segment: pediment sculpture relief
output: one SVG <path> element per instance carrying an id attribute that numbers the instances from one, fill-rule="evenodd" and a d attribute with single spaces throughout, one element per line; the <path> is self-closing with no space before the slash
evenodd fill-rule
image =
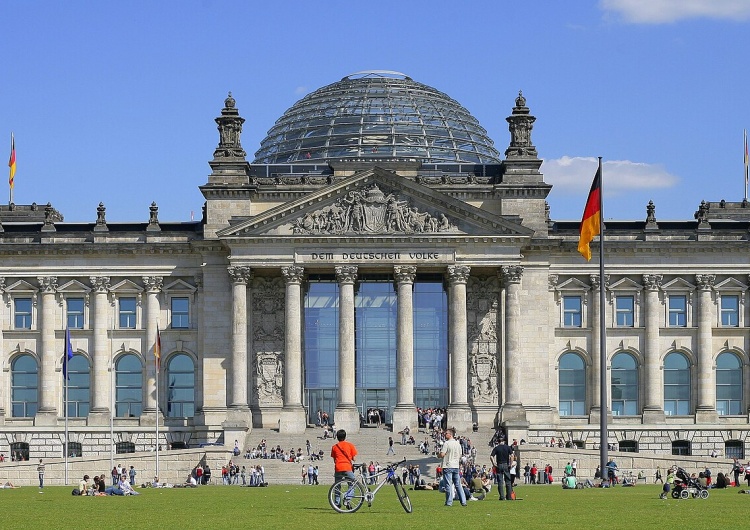
<path id="1" fill-rule="evenodd" d="M 415 206 L 411 206 L 408 200 L 404 200 L 393 194 L 385 194 L 376 184 L 365 190 L 352 191 L 332 204 L 314 212 L 306 214 L 294 222 L 293 229 L 294 234 L 331 234 L 364 233 L 373 234 L 458 232 L 457 227 L 449 221 L 445 214 L 421 211 Z"/>

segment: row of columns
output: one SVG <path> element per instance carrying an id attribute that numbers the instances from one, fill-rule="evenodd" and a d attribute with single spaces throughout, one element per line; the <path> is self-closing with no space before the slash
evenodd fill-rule
<path id="1" fill-rule="evenodd" d="M 659 423 L 664 421 L 662 367 L 660 340 L 660 323 L 662 307 L 659 297 L 663 276 L 654 274 L 643 275 L 645 311 L 644 376 L 645 400 L 643 410 L 643 423 Z M 700 274 L 695 276 L 698 287 L 697 347 L 698 351 L 696 420 L 702 423 L 716 421 L 715 375 L 711 344 L 713 319 L 711 293 L 715 279 L 714 275 Z M 591 283 L 593 288 L 592 321 L 592 376 L 590 380 L 592 384 L 592 416 L 598 415 L 601 409 L 599 376 L 600 370 L 600 345 L 599 336 L 601 327 L 599 293 L 603 283 L 598 275 L 591 275 Z"/>
<path id="2" fill-rule="evenodd" d="M 280 416 L 279 427 L 281 432 L 301 433 L 306 425 L 306 414 L 303 406 L 302 297 L 303 268 L 294 265 L 281 268 L 285 284 L 285 343 L 284 404 Z M 470 428 L 473 419 L 468 400 L 467 283 L 470 275 L 470 266 L 452 265 L 447 267 L 449 312 L 450 382 L 449 416 L 458 429 Z M 355 287 L 359 267 L 352 265 L 341 265 L 334 268 L 339 287 L 339 399 L 335 412 L 337 426 L 353 432 L 359 430 L 359 414 L 355 399 Z M 394 425 L 413 427 L 416 422 L 413 365 L 413 286 L 417 272 L 416 266 L 398 265 L 392 268 L 397 287 L 398 312 L 397 325 L 397 402 L 393 417 Z M 500 275 L 506 290 L 505 333 L 505 413 L 502 421 L 526 422 L 521 397 L 520 281 L 523 269 L 520 265 L 501 268 Z M 247 284 L 252 275 L 249 267 L 229 266 L 228 270 L 232 281 L 232 409 L 249 410 L 247 391 Z"/>
<path id="3" fill-rule="evenodd" d="M 116 315 L 110 312 L 112 305 L 108 299 L 111 278 L 104 276 L 90 277 L 93 294 L 93 303 L 91 319 L 93 332 L 90 351 L 91 359 L 91 376 L 90 380 L 91 404 L 89 424 L 104 424 L 109 422 L 111 405 L 110 346 L 108 338 L 108 330 L 113 326 Z M 38 349 L 40 353 L 40 392 L 37 424 L 54 424 L 58 415 L 66 411 L 58 409 L 61 374 L 56 372 L 56 365 L 63 351 L 55 337 L 56 331 L 55 321 L 57 285 L 57 277 L 38 277 L 41 294 L 39 314 L 40 326 L 40 341 Z M 146 289 L 145 326 L 144 358 L 153 360 L 153 347 L 156 337 L 160 305 L 158 296 L 162 288 L 162 277 L 144 277 L 143 281 Z M 144 412 L 156 411 L 156 374 L 154 362 L 146 362 L 146 381 L 143 394 Z"/>

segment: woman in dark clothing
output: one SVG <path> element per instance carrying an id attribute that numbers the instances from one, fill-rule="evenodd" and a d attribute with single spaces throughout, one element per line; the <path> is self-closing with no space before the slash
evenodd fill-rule
<path id="1" fill-rule="evenodd" d="M 726 488 L 727 486 L 727 482 L 726 478 L 724 474 L 720 472 L 717 476 L 715 487 L 718 488 Z"/>

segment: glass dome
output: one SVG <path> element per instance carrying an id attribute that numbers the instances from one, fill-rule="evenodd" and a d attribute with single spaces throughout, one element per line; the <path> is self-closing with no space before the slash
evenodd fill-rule
<path id="1" fill-rule="evenodd" d="M 501 157 L 483 127 L 463 106 L 443 93 L 429 86 L 416 82 L 404 74 L 387 71 L 368 71 L 349 75 L 337 82 L 316 90 L 296 103 L 279 118 L 263 140 L 253 163 L 260 164 L 282 164 L 294 162 L 317 162 L 327 160 L 353 159 L 364 160 L 370 159 L 415 160 L 430 163 L 500 163 Z"/>

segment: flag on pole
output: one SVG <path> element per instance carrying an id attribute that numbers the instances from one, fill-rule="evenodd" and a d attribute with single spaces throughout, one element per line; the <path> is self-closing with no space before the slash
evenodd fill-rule
<path id="1" fill-rule="evenodd" d="M 154 350 L 155 364 L 156 372 L 159 373 L 160 369 L 161 346 L 160 333 L 159 327 L 157 323 L 157 333 L 154 346 Z"/>
<path id="2" fill-rule="evenodd" d="M 595 236 L 600 234 L 601 228 L 601 166 L 595 176 L 587 200 L 579 229 L 580 238 L 579 236 L 578 251 L 589 262 L 591 258 L 591 251 L 590 244 L 593 240 Z"/>
<path id="3" fill-rule="evenodd" d="M 68 365 L 69 361 L 73 359 L 73 352 L 71 343 L 70 334 L 69 328 L 66 328 L 65 339 L 65 349 L 62 368 L 64 378 L 69 380 L 68 369 Z"/>
<path id="4" fill-rule="evenodd" d="M 8 164 L 9 168 L 9 184 L 11 191 L 14 187 L 14 177 L 16 170 L 16 158 L 14 140 L 14 136 L 12 132 L 11 137 L 11 151 L 9 160 Z"/>

